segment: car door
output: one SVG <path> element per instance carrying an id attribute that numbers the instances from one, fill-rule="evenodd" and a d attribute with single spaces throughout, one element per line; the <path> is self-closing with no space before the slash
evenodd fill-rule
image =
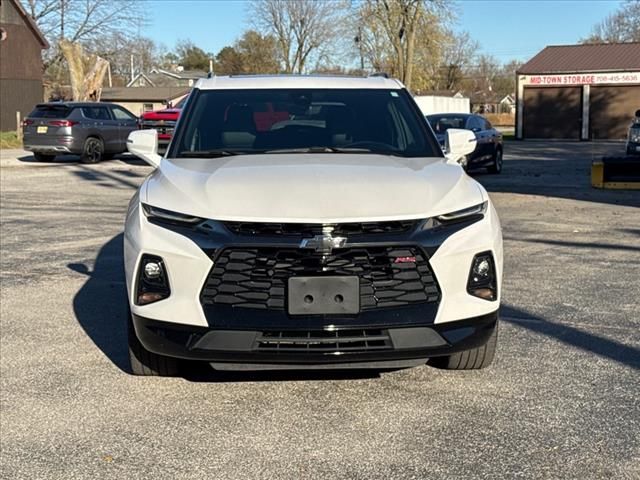
<path id="1" fill-rule="evenodd" d="M 88 132 L 88 136 L 99 136 L 103 141 L 105 152 L 113 153 L 117 151 L 118 145 L 118 124 L 112 116 L 109 109 L 105 106 L 97 104 L 96 105 L 82 107 L 83 116 L 87 119 Z"/>
<path id="2" fill-rule="evenodd" d="M 118 125 L 118 152 L 123 152 L 127 150 L 126 142 L 128 137 L 131 132 L 138 129 L 138 120 L 136 116 L 122 107 L 118 106 L 112 106 L 112 113 Z"/>

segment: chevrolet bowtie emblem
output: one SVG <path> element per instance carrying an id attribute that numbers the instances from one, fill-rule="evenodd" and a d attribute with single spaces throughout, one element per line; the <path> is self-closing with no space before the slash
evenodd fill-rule
<path id="1" fill-rule="evenodd" d="M 344 247 L 347 241 L 347 237 L 336 237 L 332 236 L 333 227 L 323 227 L 323 234 L 314 236 L 313 238 L 303 239 L 300 244 L 300 248 L 314 249 L 316 252 L 324 254 L 330 254 L 334 248 L 335 249 Z"/>

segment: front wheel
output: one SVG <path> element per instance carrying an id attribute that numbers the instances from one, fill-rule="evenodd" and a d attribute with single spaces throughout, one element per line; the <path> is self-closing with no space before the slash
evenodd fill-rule
<path id="1" fill-rule="evenodd" d="M 104 153 L 104 145 L 101 139 L 93 137 L 91 137 L 86 139 L 81 157 L 81 162 L 87 164 L 94 164 L 99 162 L 102 160 Z"/>
<path id="2" fill-rule="evenodd" d="M 452 370 L 463 370 L 482 369 L 491 365 L 494 359 L 497 345 L 498 331 L 498 323 L 497 321 L 488 341 L 485 345 L 472 349 L 456 353 L 449 356 L 439 357 L 435 357 L 429 360 L 429 365 L 433 366 L 437 368 Z"/>
<path id="3" fill-rule="evenodd" d="M 176 376 L 179 371 L 179 361 L 174 358 L 162 356 L 149 351 L 142 345 L 135 332 L 130 312 L 128 318 L 128 345 L 131 373 L 138 376 L 165 376 L 169 377 Z"/>
<path id="4" fill-rule="evenodd" d="M 490 173 L 497 174 L 501 173 L 503 164 L 503 153 L 501 148 L 497 148 L 494 154 L 493 163 L 488 169 Z"/>

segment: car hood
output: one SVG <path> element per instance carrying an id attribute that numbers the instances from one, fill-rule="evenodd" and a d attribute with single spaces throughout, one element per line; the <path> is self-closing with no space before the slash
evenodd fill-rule
<path id="1" fill-rule="evenodd" d="M 158 169 L 149 177 L 142 190 L 142 198 L 151 205 L 173 211 L 211 219 L 245 221 L 330 223 L 424 218 L 465 208 L 483 201 L 483 195 L 477 183 L 465 174 L 460 166 L 445 163 L 443 158 L 404 158 L 371 154 L 274 154 L 270 155 L 247 155 L 209 159 L 163 159 Z"/>

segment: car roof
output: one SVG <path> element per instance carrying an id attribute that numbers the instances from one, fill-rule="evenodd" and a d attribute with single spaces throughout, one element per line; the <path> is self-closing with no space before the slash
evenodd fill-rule
<path id="1" fill-rule="evenodd" d="M 391 89 L 398 90 L 405 87 L 398 79 L 392 79 L 381 76 L 360 77 L 354 76 L 322 75 L 232 75 L 230 76 L 215 76 L 198 80 L 194 87 L 203 90 L 242 89 L 362 89 Z"/>
<path id="2" fill-rule="evenodd" d="M 476 114 L 466 113 L 453 113 L 447 112 L 449 113 L 445 113 L 429 114 L 425 116 L 428 117 L 436 117 L 440 118 L 447 117 L 466 117 L 477 116 Z"/>
<path id="3" fill-rule="evenodd" d="M 77 107 L 87 107 L 106 106 L 104 107 L 112 106 L 116 106 L 116 104 L 108 102 L 80 102 L 64 101 L 59 102 L 46 102 L 37 104 L 35 108 L 42 107 L 66 107 L 70 108 Z"/>

